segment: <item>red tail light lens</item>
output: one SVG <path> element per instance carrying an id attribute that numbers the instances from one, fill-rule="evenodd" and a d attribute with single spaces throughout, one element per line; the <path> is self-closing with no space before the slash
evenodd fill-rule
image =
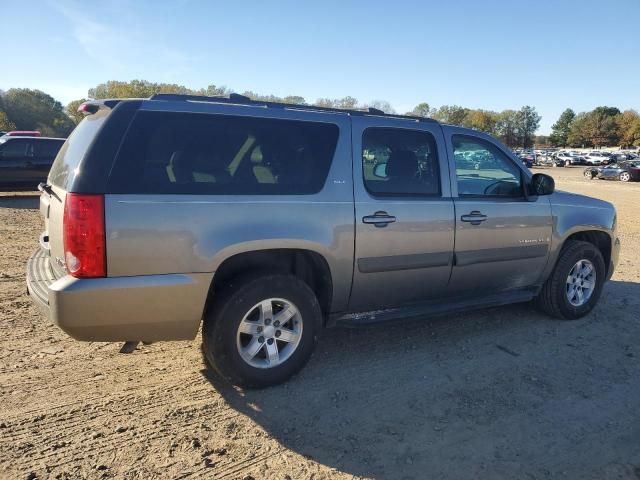
<path id="1" fill-rule="evenodd" d="M 87 195 L 70 193 L 66 195 L 63 222 L 63 236 L 65 261 L 68 272 L 75 277 L 80 278 L 106 277 L 106 258 L 104 208 L 104 197 L 100 195 Z"/>

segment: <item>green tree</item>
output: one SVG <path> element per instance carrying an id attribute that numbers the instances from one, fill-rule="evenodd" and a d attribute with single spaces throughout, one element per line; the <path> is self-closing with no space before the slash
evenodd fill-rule
<path id="1" fill-rule="evenodd" d="M 10 121 L 6 113 L 2 110 L 0 110 L 0 130 L 3 131 L 8 131 L 13 130 L 16 128 L 14 123 Z"/>
<path id="2" fill-rule="evenodd" d="M 583 112 L 576 115 L 570 126 L 569 133 L 567 139 L 567 145 L 573 147 L 588 147 L 592 146 L 591 140 L 587 131 L 588 113 Z"/>
<path id="3" fill-rule="evenodd" d="M 640 115 L 634 110 L 626 110 L 617 116 L 616 120 L 618 127 L 618 134 L 621 146 L 626 147 L 634 145 L 637 139 L 636 134 L 635 127 L 640 120 Z"/>
<path id="4" fill-rule="evenodd" d="M 566 146 L 572 123 L 576 116 L 575 112 L 570 108 L 568 108 L 562 112 L 557 122 L 552 125 L 552 132 L 549 138 L 550 141 L 553 146 Z"/>
<path id="5" fill-rule="evenodd" d="M 292 96 L 287 96 L 282 99 L 282 103 L 293 104 L 302 105 L 306 105 L 306 101 L 303 96 L 290 95 Z"/>
<path id="6" fill-rule="evenodd" d="M 498 114 L 496 119 L 495 134 L 503 143 L 510 147 L 516 147 L 518 144 L 518 112 L 511 110 L 504 110 Z"/>
<path id="7" fill-rule="evenodd" d="M 454 125 L 464 125 L 465 119 L 469 109 L 455 105 L 450 106 L 446 105 L 442 105 L 438 110 L 434 112 L 432 116 L 437 120 L 443 123 Z"/>
<path id="8" fill-rule="evenodd" d="M 496 131 L 496 126 L 499 115 L 494 112 L 479 109 L 477 110 L 468 110 L 463 123 L 464 126 L 485 132 L 490 134 L 495 135 Z"/>
<path id="9" fill-rule="evenodd" d="M 14 88 L 8 90 L 2 97 L 3 107 L 7 117 L 14 124 L 16 129 L 25 130 L 37 130 L 46 136 L 67 136 L 74 127 L 74 123 L 66 114 L 61 104 L 49 95 L 39 90 Z"/>
<path id="10" fill-rule="evenodd" d="M 431 116 L 432 114 L 432 110 L 429 104 L 425 102 L 424 102 L 415 106 L 414 108 L 409 114 L 414 116 L 427 118 Z"/>
<path id="11" fill-rule="evenodd" d="M 596 147 L 605 146 L 610 146 L 618 144 L 619 140 L 617 117 L 620 113 L 619 109 L 612 107 L 598 107 L 588 114 L 585 124 L 586 133 L 592 145 Z"/>
<path id="12" fill-rule="evenodd" d="M 84 99 L 75 100 L 71 102 L 66 106 L 65 110 L 67 114 L 73 121 L 76 126 L 84 117 L 84 116 L 81 112 L 77 112 L 80 105 L 88 100 L 83 98 Z"/>
<path id="13" fill-rule="evenodd" d="M 117 98 L 147 98 L 157 93 L 197 94 L 205 94 L 209 95 L 216 94 L 222 87 L 210 86 L 205 90 L 195 91 L 181 85 L 160 83 L 154 83 L 144 80 L 133 80 L 129 82 L 119 81 L 110 81 L 96 86 L 88 91 L 88 96 L 94 99 Z"/>
<path id="14" fill-rule="evenodd" d="M 541 117 L 536 111 L 535 107 L 528 106 L 524 106 L 516 113 L 516 121 L 519 145 L 525 148 L 533 147 L 533 140 L 535 133 L 539 127 Z"/>

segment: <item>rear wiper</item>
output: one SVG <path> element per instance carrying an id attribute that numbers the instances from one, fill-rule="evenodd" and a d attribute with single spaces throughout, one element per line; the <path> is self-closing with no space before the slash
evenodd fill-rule
<path id="1" fill-rule="evenodd" d="M 38 190 L 42 192 L 45 192 L 50 195 L 55 197 L 59 200 L 61 200 L 59 196 L 58 196 L 52 188 L 52 186 L 47 183 L 44 182 L 40 182 L 38 186 Z"/>

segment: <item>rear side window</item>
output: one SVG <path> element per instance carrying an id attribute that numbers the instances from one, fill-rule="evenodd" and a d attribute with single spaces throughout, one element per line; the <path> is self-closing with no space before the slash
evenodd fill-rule
<path id="1" fill-rule="evenodd" d="M 185 194 L 310 194 L 319 192 L 324 185 L 334 153 L 338 136 L 338 126 L 331 124 L 247 117 L 235 117 L 219 115 L 143 111 L 138 113 L 123 144 L 110 178 L 108 191 L 114 193 Z"/>
<path id="2" fill-rule="evenodd" d="M 73 131 L 58 153 L 49 174 L 49 182 L 66 190 L 75 176 L 80 174 L 79 165 L 92 142 L 108 115 L 108 111 L 98 111 L 96 114 L 86 116 Z"/>
<path id="3" fill-rule="evenodd" d="M 440 196 L 439 168 L 435 140 L 431 134 L 424 131 L 392 128 L 382 128 L 375 127 L 364 130 L 362 142 L 362 161 L 365 186 L 370 193 L 377 196 Z"/>

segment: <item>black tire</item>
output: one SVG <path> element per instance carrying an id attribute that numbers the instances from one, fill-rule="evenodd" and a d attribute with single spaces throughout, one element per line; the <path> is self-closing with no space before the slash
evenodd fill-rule
<path id="1" fill-rule="evenodd" d="M 568 320 L 578 319 L 589 313 L 595 306 L 600 296 L 605 278 L 605 264 L 602 254 L 593 244 L 581 241 L 568 240 L 563 248 L 553 271 L 543 286 L 535 301 L 536 305 L 544 312 L 553 317 Z M 596 274 L 596 284 L 590 299 L 583 305 L 578 307 L 574 306 L 569 302 L 566 292 L 567 279 L 571 270 L 576 263 L 583 259 L 590 260 L 594 266 Z"/>
<path id="2" fill-rule="evenodd" d="M 234 280 L 224 291 L 217 294 L 213 304 L 205 316 L 203 328 L 203 353 L 208 364 L 221 376 L 233 384 L 251 388 L 262 388 L 282 383 L 300 370 L 307 362 L 314 351 L 318 336 L 322 328 L 322 314 L 317 298 L 308 285 L 293 275 L 275 274 L 259 274 Z M 243 360 L 236 345 L 238 327 L 244 316 L 258 303 L 268 298 L 281 298 L 291 302 L 297 307 L 303 322 L 302 334 L 298 345 L 289 358 L 279 365 L 269 368 L 256 368 Z"/>

